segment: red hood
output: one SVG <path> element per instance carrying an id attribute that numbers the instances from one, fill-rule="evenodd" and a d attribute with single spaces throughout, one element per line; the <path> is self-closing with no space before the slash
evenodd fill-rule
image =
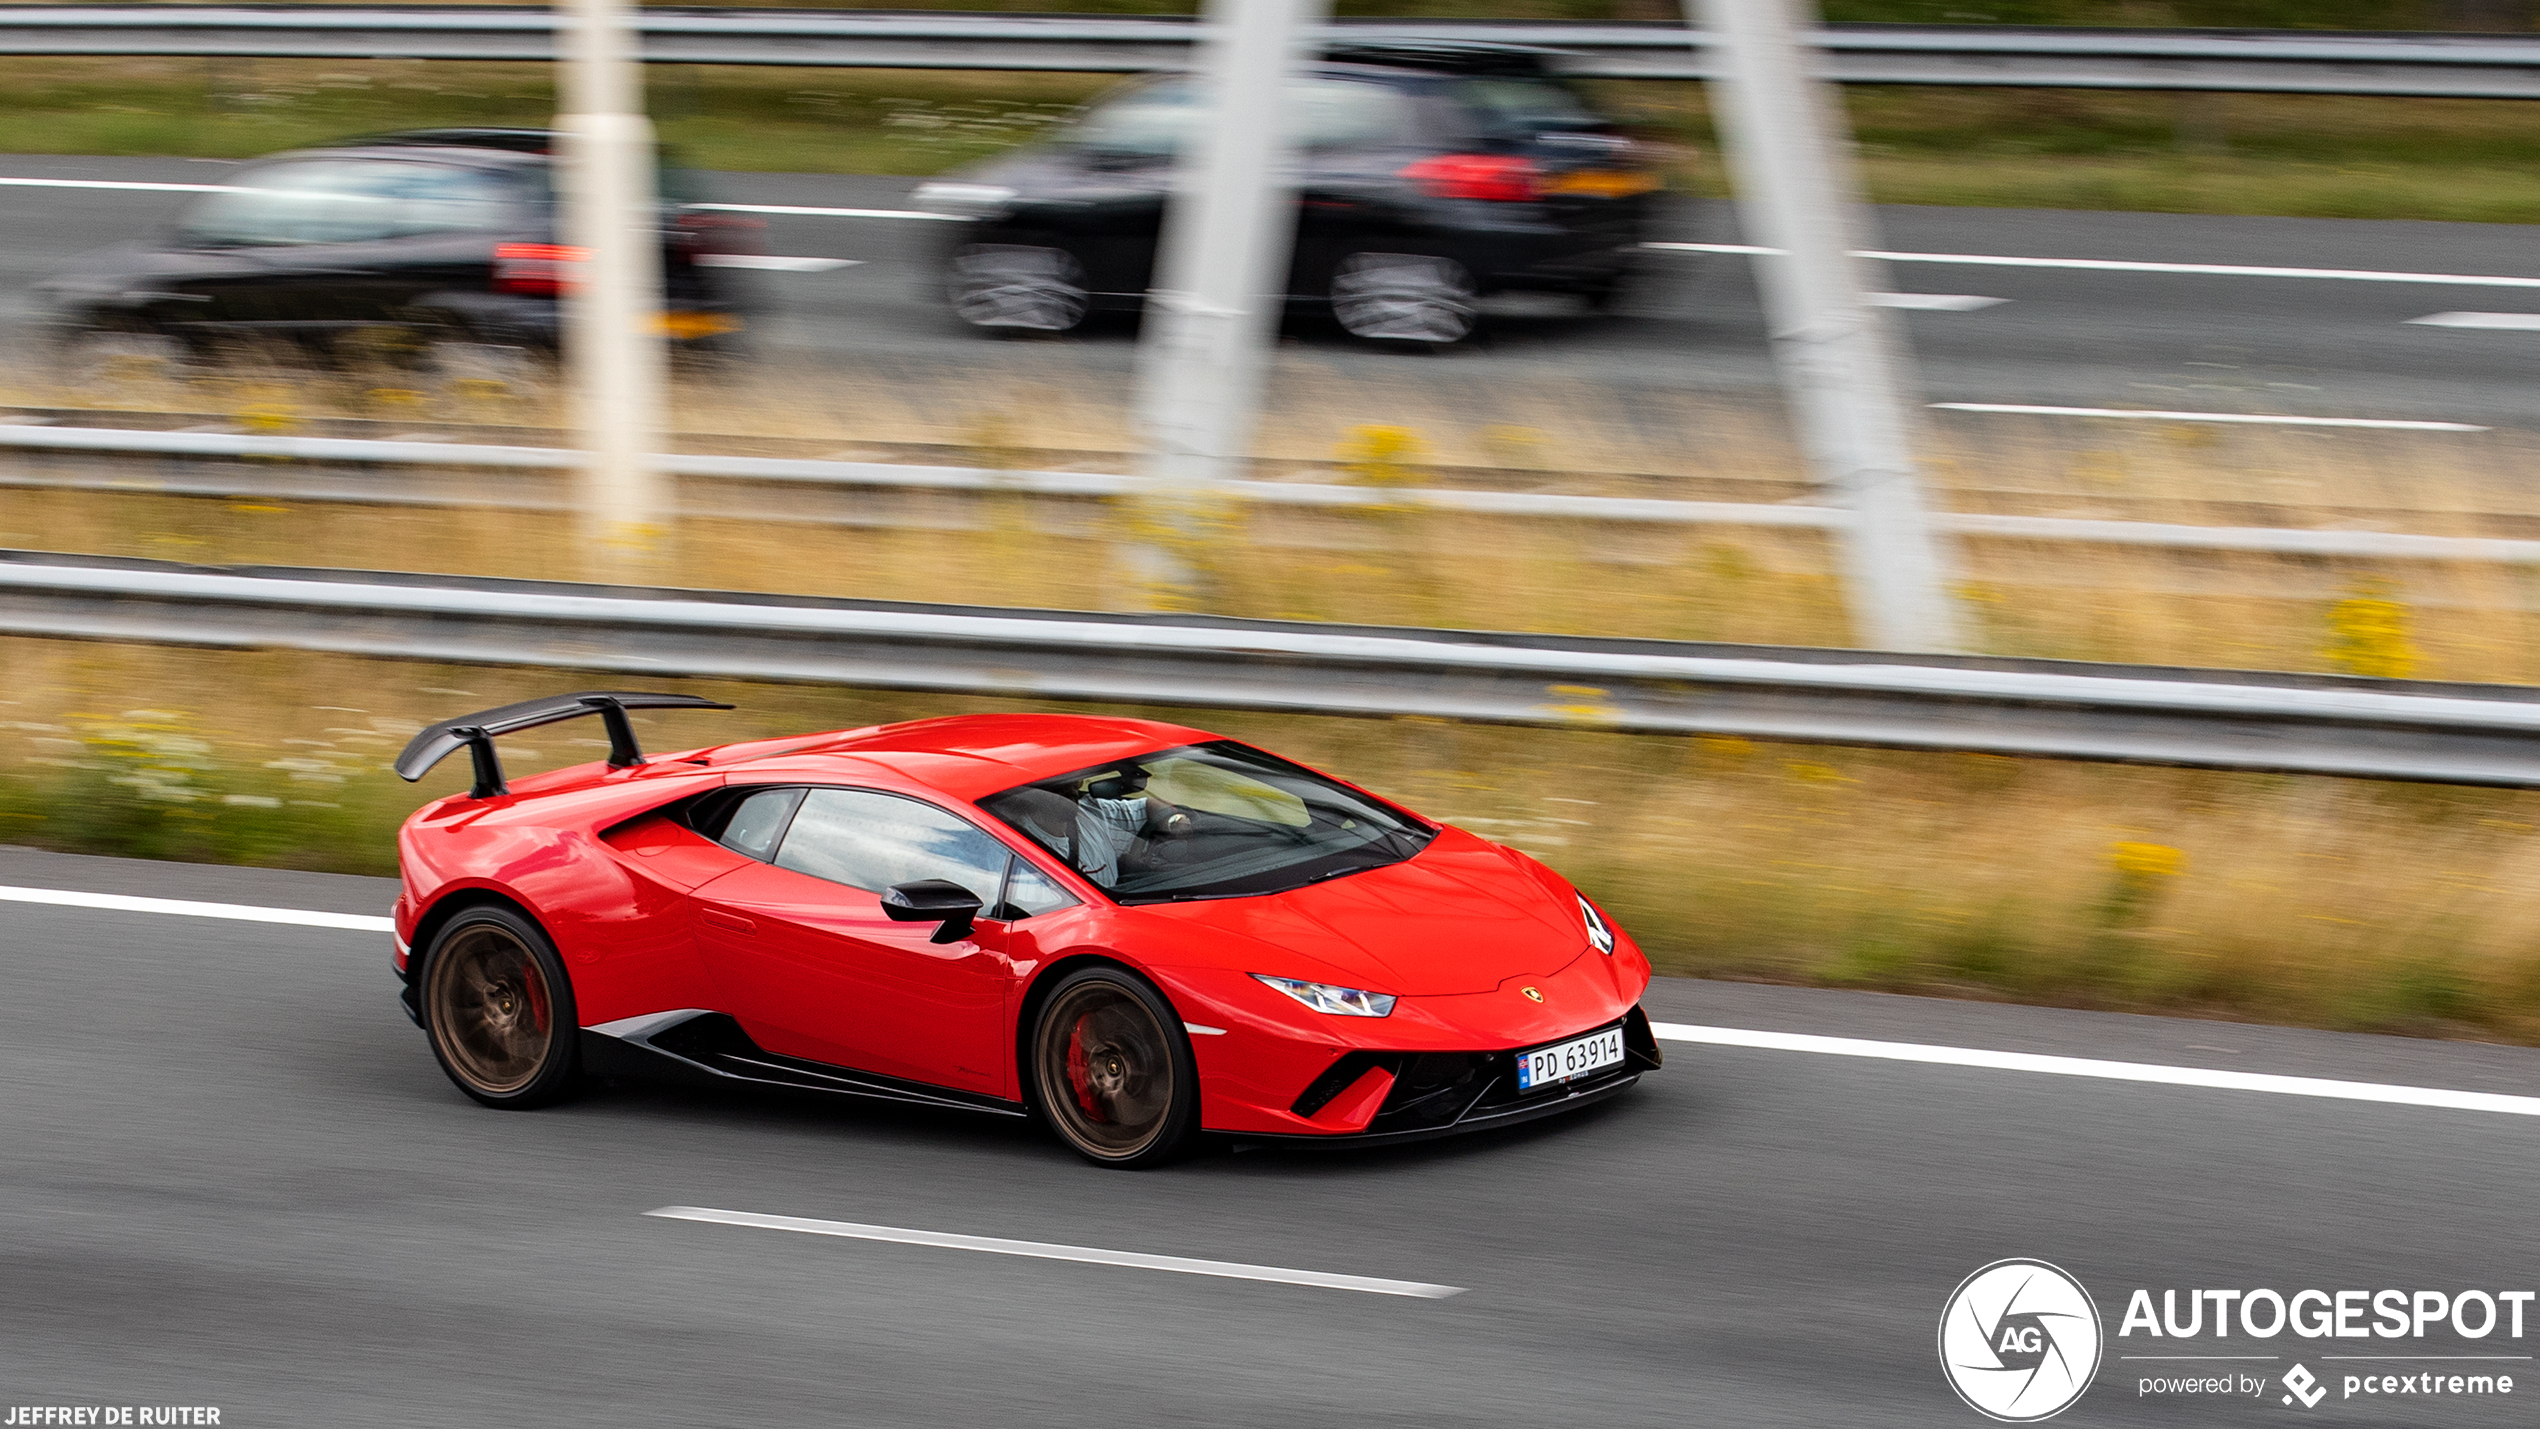
<path id="1" fill-rule="evenodd" d="M 1569 964 L 1589 945 L 1574 893 L 1556 891 L 1509 853 L 1452 827 L 1412 860 L 1281 894 L 1176 905 L 1152 905 L 1146 910 L 1207 928 L 1212 934 L 1231 935 L 1223 955 L 1253 960 L 1239 971 L 1304 977 L 1405 996 L 1430 996 L 1491 991 L 1511 977 L 1549 974 Z M 1232 939 L 1263 945 L 1257 955 Z"/>

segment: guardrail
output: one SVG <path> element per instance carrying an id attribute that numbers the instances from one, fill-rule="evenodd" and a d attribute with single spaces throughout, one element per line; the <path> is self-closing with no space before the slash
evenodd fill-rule
<path id="1" fill-rule="evenodd" d="M 1843 83 L 2104 88 L 2540 99 L 2540 38 L 2522 36 L 1864 25 L 1829 27 L 1815 35 L 1824 77 Z M 646 9 L 640 13 L 644 59 L 654 63 L 1131 72 L 1183 67 L 1198 25 L 1172 18 L 849 11 Z M 0 53 L 501 60 L 544 61 L 555 56 L 551 10 L 494 6 L 342 8 L 152 5 L 0 6 Z M 1346 21 L 1326 28 L 1328 37 L 1486 40 L 1557 48 L 1570 72 L 1599 77 L 1684 80 L 1714 77 L 1702 35 L 1673 24 L 1450 21 Z"/>
<path id="2" fill-rule="evenodd" d="M 2367 559 L 2540 564 L 2540 541 L 2332 529 L 2237 527 L 1942 511 L 1930 517 L 1935 529 L 1964 537 Z M 167 456 L 189 459 L 390 466 L 509 472 L 535 476 L 571 473 L 585 458 L 574 449 L 208 432 L 144 431 L 0 424 L 0 449 Z M 1398 488 L 1287 481 L 1236 480 L 1212 488 L 1227 498 L 1251 504 L 1336 509 L 1407 509 L 1520 518 L 1843 530 L 1853 514 L 1845 508 L 1797 504 L 1712 502 L 1438 488 Z M 1141 478 L 1108 473 L 943 467 L 788 458 L 663 453 L 658 468 L 674 477 L 845 489 L 997 493 L 1088 499 L 1132 499 L 1149 488 Z M 0 467 L 0 485 L 390 504 L 502 506 L 511 509 L 570 509 L 565 492 L 493 495 L 480 486 L 447 494 L 362 483 L 290 481 L 268 465 L 247 473 L 188 479 L 113 477 L 69 480 Z M 888 514 L 857 513 L 853 525 L 893 524 Z M 822 514 L 794 508 L 782 519 L 818 523 Z M 733 516 L 733 511 L 702 508 L 680 514 Z"/>
<path id="3" fill-rule="evenodd" d="M 1038 699 L 1457 720 L 1654 734 L 1730 735 L 1757 739 L 2528 788 L 2540 787 L 2540 691 L 2325 677 L 1242 620 L 990 609 L 308 569 L 213 569 L 0 550 L 0 634 L 231 648 L 282 648 L 449 662 L 841 685 Z"/>

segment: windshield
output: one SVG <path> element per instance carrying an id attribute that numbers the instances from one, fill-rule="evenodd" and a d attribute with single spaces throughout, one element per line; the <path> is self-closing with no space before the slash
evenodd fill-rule
<path id="1" fill-rule="evenodd" d="M 1301 79 L 1290 82 L 1285 97 L 1286 119 L 1292 139 L 1305 150 L 1406 144 L 1416 138 L 1416 113 L 1409 95 L 1375 83 L 1333 79 Z M 1145 84 L 1090 112 L 1066 134 L 1065 142 L 1100 153 L 1160 159 L 1174 155 L 1203 120 L 1197 85 L 1181 79 Z"/>
<path id="2" fill-rule="evenodd" d="M 1012 789 L 983 800 L 980 805 L 1126 904 L 1267 894 L 1402 861 L 1426 846 L 1437 831 L 1313 772 L 1230 740 L 1164 749 Z"/>

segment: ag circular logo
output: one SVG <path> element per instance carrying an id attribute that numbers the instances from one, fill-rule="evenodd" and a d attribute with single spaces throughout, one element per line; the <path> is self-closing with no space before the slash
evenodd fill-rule
<path id="1" fill-rule="evenodd" d="M 2077 1279 L 2042 1260 L 2010 1259 L 1989 1264 L 1968 1277 L 1947 1300 L 1939 1328 L 1939 1355 L 1949 1383 L 1969 1406 L 1988 1417 L 2010 1423 L 2050 1419 L 2074 1403 L 2090 1385 L 2102 1355 L 2102 1329 L 2095 1305 Z"/>

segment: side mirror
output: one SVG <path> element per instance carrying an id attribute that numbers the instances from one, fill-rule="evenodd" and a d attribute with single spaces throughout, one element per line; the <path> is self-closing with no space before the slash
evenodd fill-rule
<path id="1" fill-rule="evenodd" d="M 881 906 L 887 917 L 896 922 L 937 922 L 943 924 L 929 941 L 938 944 L 956 942 L 970 935 L 983 904 L 969 889 L 947 879 L 924 879 L 893 886 L 882 896 Z"/>

